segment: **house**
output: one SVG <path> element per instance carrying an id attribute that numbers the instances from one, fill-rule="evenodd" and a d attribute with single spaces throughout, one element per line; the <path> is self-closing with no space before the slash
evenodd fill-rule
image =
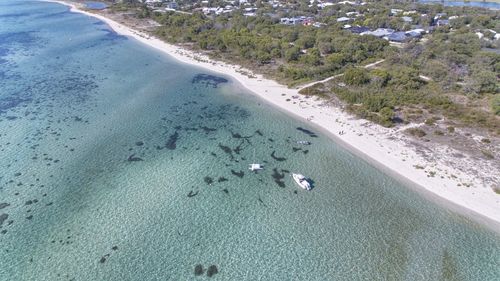
<path id="1" fill-rule="evenodd" d="M 405 16 L 401 17 L 404 22 L 408 23 L 412 23 L 413 19 L 413 18 L 408 16 Z"/>
<path id="2" fill-rule="evenodd" d="M 351 18 L 345 17 L 341 17 L 336 20 L 338 22 L 347 22 L 352 20 Z"/>
<path id="3" fill-rule="evenodd" d="M 406 32 L 408 34 L 413 37 L 421 37 L 426 31 L 424 29 L 420 28 L 415 28 L 417 29 L 413 29 Z"/>
<path id="4" fill-rule="evenodd" d="M 302 24 L 306 26 L 309 26 L 314 24 L 314 19 L 312 17 L 308 17 L 304 19 L 303 20 Z"/>
<path id="5" fill-rule="evenodd" d="M 395 32 L 383 37 L 385 38 L 383 39 L 389 40 L 387 41 L 402 43 L 408 40 L 409 38 L 405 32 Z"/>
<path id="6" fill-rule="evenodd" d="M 437 13 L 434 18 L 434 20 L 437 20 L 447 16 L 447 14 L 445 13 Z"/>
<path id="7" fill-rule="evenodd" d="M 323 9 L 326 7 L 331 6 L 335 5 L 334 4 L 329 2 L 324 2 L 326 3 L 321 3 L 317 4 L 317 7 Z"/>
<path id="8" fill-rule="evenodd" d="M 383 28 L 379 28 L 374 31 L 366 31 L 359 34 L 364 35 L 371 35 L 382 38 L 383 37 L 387 36 L 393 33 L 394 33 L 394 31 L 393 29 Z"/>
<path id="9" fill-rule="evenodd" d="M 394 15 L 398 15 L 398 14 L 403 12 L 403 10 L 399 9 L 391 9 L 391 13 L 389 14 Z"/>
<path id="10" fill-rule="evenodd" d="M 174 10 L 178 9 L 178 4 L 175 2 L 169 2 L 165 4 L 166 8 L 169 9 Z"/>
<path id="11" fill-rule="evenodd" d="M 349 28 L 349 31 L 356 34 L 360 34 L 366 32 L 370 30 L 368 27 L 360 26 L 357 26 Z"/>
<path id="12" fill-rule="evenodd" d="M 408 41 L 412 39 L 420 38 L 421 37 L 421 33 L 416 31 L 400 32 L 402 31 L 398 32 L 395 32 L 386 36 L 384 36 L 384 40 L 385 39 L 392 42 L 403 43 Z"/>
<path id="13" fill-rule="evenodd" d="M 280 20 L 280 24 L 291 25 L 296 25 L 301 24 L 308 19 L 304 16 L 300 16 L 302 17 L 286 18 L 281 18 Z"/>
<path id="14" fill-rule="evenodd" d="M 162 0 L 147 0 L 143 3 L 146 3 L 148 5 L 160 5 L 162 2 Z"/>
<path id="15" fill-rule="evenodd" d="M 415 14 L 418 12 L 415 10 L 410 10 L 412 11 L 407 11 L 403 12 L 403 15 L 410 15 Z"/>
<path id="16" fill-rule="evenodd" d="M 450 24 L 449 21 L 450 20 L 443 20 L 439 19 L 441 20 L 437 20 L 436 25 L 439 26 L 448 26 Z"/>
<path id="17" fill-rule="evenodd" d="M 342 2 L 338 2 L 337 4 L 350 5 L 357 5 L 356 2 L 348 1 L 340 1 Z"/>

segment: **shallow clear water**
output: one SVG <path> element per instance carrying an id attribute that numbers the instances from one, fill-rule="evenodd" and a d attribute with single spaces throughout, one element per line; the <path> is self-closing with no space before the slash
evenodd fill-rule
<path id="1" fill-rule="evenodd" d="M 0 280 L 405 280 L 500 280 L 500 236 L 474 223 L 430 202 L 341 148 L 315 129 L 286 115 L 263 103 L 232 82 L 201 69 L 179 64 L 170 58 L 129 39 L 117 35 L 96 19 L 73 13 L 58 4 L 12 1 L 0 1 L 0 252 Z M 315 180 L 315 189 L 309 193 L 298 189 L 288 172 L 302 172 Z M 266 169 L 256 174 L 248 172 L 248 164 L 254 161 L 264 163 Z M 219 272 L 208 278 L 206 269 L 215 264 Z M 296 140 L 310 140 L 311 146 L 298 146 Z M 194 267 L 202 264 L 204 274 L 196 276 Z M 316 137 L 303 133 L 298 127 L 315 132 Z"/>

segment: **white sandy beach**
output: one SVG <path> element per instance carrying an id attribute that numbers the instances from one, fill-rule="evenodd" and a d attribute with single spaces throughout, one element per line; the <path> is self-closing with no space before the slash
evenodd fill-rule
<path id="1" fill-rule="evenodd" d="M 426 190 L 466 209 L 464 213 L 471 214 L 481 220 L 481 215 L 493 221 L 484 220 L 496 229 L 500 229 L 500 195 L 495 193 L 491 186 L 487 186 L 476 177 L 465 173 L 449 165 L 446 160 L 430 161 L 423 158 L 413 147 L 408 144 L 408 137 L 401 132 L 402 128 L 390 129 L 382 127 L 365 120 L 360 120 L 335 107 L 324 105 L 324 101 L 316 100 L 299 95 L 297 89 L 290 89 L 271 80 L 265 79 L 258 74 L 254 79 L 241 73 L 252 73 L 237 66 L 213 61 L 206 57 L 164 42 L 158 39 L 131 29 L 120 23 L 116 22 L 101 15 L 80 10 L 71 4 L 60 1 L 50 1 L 70 6 L 72 12 L 79 12 L 99 19 L 107 23 L 113 30 L 122 35 L 128 36 L 164 52 L 182 62 L 197 66 L 232 77 L 249 90 L 264 100 L 278 107 L 326 130 L 338 141 L 351 148 L 354 153 L 381 167 L 382 170 L 416 184 L 422 190 Z M 436 146 L 440 153 L 451 153 L 450 148 L 442 146 Z M 500 175 L 500 167 L 486 172 Z M 340 131 L 344 130 L 345 134 L 339 135 Z"/>

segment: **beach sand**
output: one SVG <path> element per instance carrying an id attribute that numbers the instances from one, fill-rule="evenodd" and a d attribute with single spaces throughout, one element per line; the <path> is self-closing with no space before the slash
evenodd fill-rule
<path id="1" fill-rule="evenodd" d="M 154 37 L 132 29 L 107 17 L 82 10 L 73 4 L 62 1 L 48 1 L 70 6 L 72 12 L 77 12 L 100 19 L 109 25 L 113 30 L 119 34 L 134 38 L 141 42 L 166 53 L 181 62 L 205 68 L 211 71 L 221 73 L 232 77 L 244 87 L 262 99 L 274 105 L 278 108 L 295 116 L 304 119 L 329 133 L 335 141 L 341 143 L 351 151 L 392 176 L 398 178 L 432 198 L 431 193 L 447 200 L 433 198 L 450 206 L 453 210 L 473 218 L 486 224 L 493 229 L 500 230 L 500 195 L 495 193 L 491 186 L 486 185 L 477 177 L 463 172 L 449 165 L 449 161 L 430 161 L 417 152 L 415 148 L 409 144 L 409 137 L 401 132 L 406 128 L 386 128 L 365 120 L 359 119 L 334 106 L 327 105 L 324 101 L 306 97 L 299 94 L 297 89 L 290 89 L 272 80 L 266 79 L 259 75 L 246 76 L 253 71 L 245 70 L 239 66 L 211 60 L 207 57 L 193 52 L 164 42 Z M 434 149 L 439 150 L 445 155 L 449 151 L 448 147 L 436 145 Z M 500 175 L 500 168 L 488 172 Z"/>

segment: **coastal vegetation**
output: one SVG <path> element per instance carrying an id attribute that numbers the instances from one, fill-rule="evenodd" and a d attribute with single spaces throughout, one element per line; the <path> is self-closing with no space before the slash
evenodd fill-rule
<path id="1" fill-rule="evenodd" d="M 264 17 L 246 17 L 242 15 L 236 15 L 212 19 L 200 14 L 183 14 L 171 12 L 167 13 L 155 13 L 153 18 L 162 25 L 156 30 L 156 35 L 171 43 L 189 43 L 193 48 L 209 52 L 213 57 L 242 64 L 248 67 L 268 74 L 272 77 L 290 85 L 296 85 L 302 82 L 324 78 L 340 72 L 350 65 L 363 64 L 383 57 L 389 43 L 385 40 L 370 36 L 358 36 L 334 26 L 325 30 L 309 26 L 291 26 L 277 24 L 276 20 Z"/>
<path id="2" fill-rule="evenodd" d="M 201 3 L 180 1 L 178 11 L 160 11 L 131 0 L 127 0 L 116 6 L 120 9 L 127 7 L 139 18 L 149 18 L 160 24 L 153 33 L 165 41 L 203 52 L 213 58 L 238 64 L 293 87 L 301 84 L 334 76 L 330 81 L 301 90 L 301 94 L 328 99 L 338 99 L 347 105 L 347 109 L 359 116 L 389 127 L 400 123 L 451 120 L 450 126 L 472 126 L 484 128 L 495 134 L 500 134 L 500 85 L 499 81 L 500 63 L 499 41 L 500 23 L 498 12 L 477 8 L 419 4 L 409 1 L 398 2 L 388 1 L 369 2 L 364 5 L 335 5 L 319 8 L 304 1 L 285 2 L 286 9 L 272 6 L 267 2 L 251 2 L 252 14 L 245 13 L 243 8 L 227 13 L 216 14 L 204 12 Z M 350 18 L 347 26 L 358 26 L 372 29 L 387 28 L 405 32 L 419 28 L 427 32 L 421 37 L 415 37 L 400 43 L 391 42 L 378 36 L 361 35 L 349 29 L 339 17 L 355 13 L 355 17 Z M 313 24 L 281 24 L 280 18 L 300 16 L 317 22 Z M 208 7 L 224 7 L 224 1 L 209 2 Z M 361 67 L 382 59 L 383 63 L 368 69 Z M 406 18 L 396 14 L 407 13 Z"/>

